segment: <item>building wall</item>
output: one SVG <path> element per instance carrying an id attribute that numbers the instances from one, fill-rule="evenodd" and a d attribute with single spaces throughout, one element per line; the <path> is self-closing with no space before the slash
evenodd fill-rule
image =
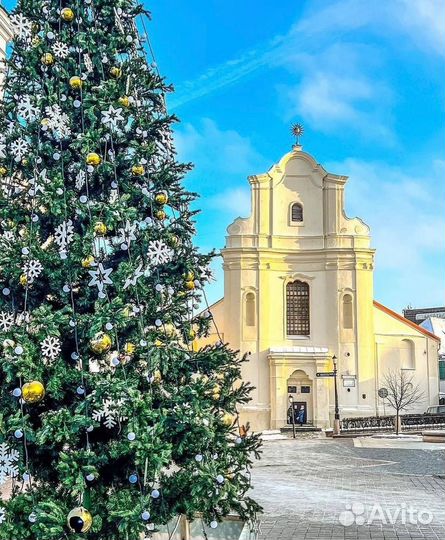
<path id="1" fill-rule="evenodd" d="M 441 404 L 445 404 L 445 319 L 437 317 L 429 317 L 419 325 L 441 338 L 439 352 L 439 399 Z M 440 369 L 441 365 L 443 369 Z"/>
<path id="2" fill-rule="evenodd" d="M 262 427 L 276 427 L 285 421 L 287 376 L 298 368 L 305 368 L 305 373 L 315 381 L 317 370 L 325 371 L 332 368 L 331 355 L 337 354 L 340 373 L 355 375 L 360 371 L 372 375 L 374 350 L 373 339 L 368 330 L 373 323 L 373 251 L 370 247 L 369 229 L 359 218 L 349 219 L 344 212 L 344 189 L 346 177 L 329 174 L 307 154 L 297 147 L 267 173 L 248 178 L 252 188 L 252 215 L 246 219 L 238 219 L 229 227 L 226 247 L 223 251 L 225 276 L 224 327 L 227 339 L 234 348 L 251 352 L 251 361 L 245 366 L 243 376 L 257 386 L 248 413 L 252 422 L 252 415 Z M 310 285 L 311 332 L 308 336 L 286 336 L 286 284 L 297 279 Z M 371 412 L 373 405 L 369 400 L 361 403 L 359 392 L 369 392 L 370 383 L 364 378 L 361 389 L 357 386 L 345 394 L 344 399 L 351 411 Z M 322 422 L 326 425 L 333 413 L 333 381 L 323 380 L 315 383 L 315 399 L 327 401 Z M 257 322 L 254 328 L 245 325 L 245 307 L 247 294 L 256 296 Z M 344 295 L 350 295 L 353 318 L 352 328 L 343 329 L 340 323 Z M 290 218 L 291 205 L 296 202 L 303 206 L 303 222 L 293 223 Z M 295 350 L 303 347 L 327 349 L 322 359 L 313 352 L 305 357 Z M 271 348 L 294 348 L 292 354 L 271 359 Z"/>
<path id="3" fill-rule="evenodd" d="M 425 412 L 429 405 L 438 405 L 439 395 L 438 350 L 440 342 L 408 326 L 402 321 L 390 315 L 379 307 L 375 307 L 374 319 L 375 327 L 376 354 L 378 361 L 378 375 L 377 379 L 379 388 L 385 386 L 384 376 L 391 370 L 405 369 L 413 378 L 413 383 L 418 384 L 424 396 L 422 401 L 414 405 L 406 412 L 419 413 Z M 382 400 L 378 400 L 379 404 L 379 412 L 383 414 L 383 405 Z"/>

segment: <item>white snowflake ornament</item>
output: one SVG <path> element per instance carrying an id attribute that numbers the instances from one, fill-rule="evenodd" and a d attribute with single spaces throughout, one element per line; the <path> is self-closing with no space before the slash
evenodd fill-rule
<path id="1" fill-rule="evenodd" d="M 74 237 L 74 228 L 71 220 L 68 220 L 61 223 L 55 230 L 54 238 L 59 247 L 60 255 L 66 255 L 68 246 L 72 241 Z"/>
<path id="2" fill-rule="evenodd" d="M 58 104 L 53 104 L 55 105 L 45 107 L 45 113 L 47 116 L 47 122 L 46 124 L 47 128 L 51 130 L 53 134 L 56 138 L 60 139 L 68 137 L 71 133 L 71 129 L 69 125 L 69 116 L 63 112 L 61 108 Z"/>
<path id="3" fill-rule="evenodd" d="M 17 111 L 20 116 L 26 120 L 31 122 L 35 120 L 37 117 L 39 110 L 31 101 L 31 97 L 28 95 L 21 97 L 17 105 Z"/>
<path id="4" fill-rule="evenodd" d="M 115 426 L 122 421 L 127 419 L 127 417 L 123 415 L 120 410 L 126 400 L 122 398 L 114 400 L 110 398 L 102 401 L 102 407 L 93 411 L 92 416 L 93 419 L 99 422 L 103 420 L 104 425 L 109 429 L 111 429 Z"/>
<path id="5" fill-rule="evenodd" d="M 5 521 L 6 517 L 6 510 L 4 506 L 0 507 L 0 524 L 1 524 Z"/>
<path id="6" fill-rule="evenodd" d="M 0 312 L 0 329 L 2 332 L 6 332 L 10 330 L 14 323 L 14 314 L 6 312 Z"/>
<path id="7" fill-rule="evenodd" d="M 67 57 L 69 53 L 69 49 L 67 45 L 64 43 L 60 41 L 56 41 L 53 46 L 53 52 L 56 57 L 59 58 L 63 59 Z"/>
<path id="8" fill-rule="evenodd" d="M 20 161 L 28 152 L 29 148 L 29 144 L 25 139 L 21 138 L 15 140 L 10 144 L 10 148 L 11 154 L 15 157 L 16 161 Z"/>
<path id="9" fill-rule="evenodd" d="M 59 355 L 61 351 L 61 343 L 60 339 L 52 336 L 47 336 L 41 343 L 41 350 L 42 354 L 47 360 L 44 364 L 51 364 Z"/>
<path id="10" fill-rule="evenodd" d="M 20 39 L 27 40 L 31 38 L 32 26 L 32 21 L 24 16 L 23 14 L 19 13 L 18 14 L 14 14 L 10 17 L 11 25 L 15 35 L 19 37 Z"/>
<path id="11" fill-rule="evenodd" d="M 167 246 L 162 240 L 153 240 L 149 242 L 147 252 L 147 257 L 151 265 L 158 266 L 156 265 L 167 263 L 171 261 L 174 253 L 172 249 Z"/>
<path id="12" fill-rule="evenodd" d="M 22 269 L 27 278 L 28 282 L 31 283 L 42 273 L 43 267 L 39 260 L 35 259 L 30 260 L 25 262 Z"/>
<path id="13" fill-rule="evenodd" d="M 13 478 L 17 476 L 19 472 L 18 467 L 16 463 L 19 458 L 19 453 L 16 449 L 12 449 L 5 443 L 0 443 L 0 485 L 4 484 L 9 476 L 10 477 Z"/>
<path id="14" fill-rule="evenodd" d="M 75 185 L 76 189 L 81 190 L 85 184 L 86 182 L 86 175 L 85 171 L 81 170 L 76 174 L 75 181 Z"/>

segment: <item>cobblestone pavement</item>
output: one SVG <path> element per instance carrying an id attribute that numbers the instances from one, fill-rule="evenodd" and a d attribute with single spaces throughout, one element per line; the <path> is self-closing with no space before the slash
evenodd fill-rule
<path id="1" fill-rule="evenodd" d="M 264 508 L 264 513 L 261 517 L 260 539 L 277 540 L 341 539 L 441 539 L 445 539 L 445 479 L 437 476 L 445 473 L 445 452 L 438 450 L 354 448 L 352 439 L 323 439 L 319 437 L 264 442 L 263 457 L 253 469 L 253 496 Z"/>

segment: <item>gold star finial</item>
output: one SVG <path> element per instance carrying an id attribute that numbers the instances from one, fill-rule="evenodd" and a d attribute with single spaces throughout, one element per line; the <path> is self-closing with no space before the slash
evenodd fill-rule
<path id="1" fill-rule="evenodd" d="M 291 129 L 292 134 L 296 137 L 296 146 L 299 147 L 300 145 L 300 138 L 304 133 L 304 129 L 303 125 L 297 123 L 293 125 Z"/>

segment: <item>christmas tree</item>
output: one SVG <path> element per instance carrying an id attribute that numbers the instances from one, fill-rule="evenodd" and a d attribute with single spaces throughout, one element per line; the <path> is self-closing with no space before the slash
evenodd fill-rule
<path id="1" fill-rule="evenodd" d="M 7 63 L 0 131 L 0 339 L 1 352 L 0 483 L 12 483 L 11 495 L 0 504 L 0 538 L 9 540 L 87 538 L 96 540 L 139 539 L 179 515 L 201 516 L 206 526 L 215 527 L 231 511 L 253 520 L 260 507 L 248 497 L 251 460 L 258 455 L 259 439 L 238 426 L 237 406 L 249 400 L 250 385 L 240 382 L 242 358 L 221 343 L 199 349 L 195 343 L 213 324 L 210 313 L 199 309 L 212 255 L 201 255 L 192 244 L 194 229 L 192 203 L 196 196 L 183 188 L 182 178 L 191 166 L 176 162 L 171 129 L 174 118 L 165 111 L 165 94 L 171 90 L 147 56 L 147 36 L 140 28 L 148 14 L 135 0 L 21 0 L 11 17 L 15 32 L 13 51 Z"/>

